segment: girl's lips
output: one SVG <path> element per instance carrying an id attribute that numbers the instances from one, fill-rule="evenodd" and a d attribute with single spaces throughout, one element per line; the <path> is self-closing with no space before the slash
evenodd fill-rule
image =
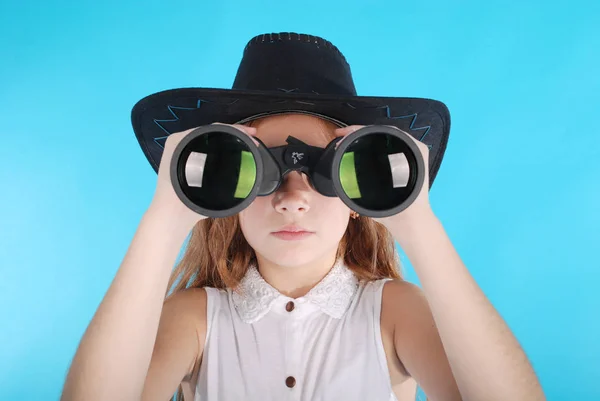
<path id="1" fill-rule="evenodd" d="M 315 233 L 304 231 L 291 232 L 287 231 L 278 231 L 280 232 L 276 232 L 272 233 L 272 235 L 280 239 L 285 240 L 301 240 L 309 237 Z"/>

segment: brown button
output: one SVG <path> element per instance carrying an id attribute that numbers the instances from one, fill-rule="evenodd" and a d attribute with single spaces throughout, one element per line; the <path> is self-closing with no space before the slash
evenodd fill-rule
<path id="1" fill-rule="evenodd" d="M 292 388 L 294 387 L 296 383 L 296 379 L 292 376 L 288 376 L 290 377 L 287 377 L 286 382 L 287 387 Z"/>
<path id="2" fill-rule="evenodd" d="M 286 311 L 290 312 L 294 310 L 295 304 L 294 306 L 294 302 L 290 301 L 286 304 Z"/>

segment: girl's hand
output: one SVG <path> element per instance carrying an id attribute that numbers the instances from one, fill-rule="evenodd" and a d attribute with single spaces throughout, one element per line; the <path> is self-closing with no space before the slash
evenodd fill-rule
<path id="1" fill-rule="evenodd" d="M 172 134 L 167 138 L 159 166 L 157 184 L 154 196 L 151 204 L 151 208 L 167 215 L 169 219 L 175 219 L 182 224 L 194 226 L 197 222 L 206 218 L 190 209 L 180 200 L 175 191 L 170 176 L 170 168 L 173 152 L 182 139 L 196 128 L 192 128 L 184 131 Z M 232 126 L 252 137 L 256 134 L 256 128 L 236 124 Z M 259 143 L 253 139 L 257 146 Z M 213 123 L 217 125 L 222 123 Z"/>
<path id="2" fill-rule="evenodd" d="M 429 149 L 425 144 L 408 135 L 418 147 L 425 162 L 425 179 L 422 187 L 417 197 L 409 207 L 401 212 L 395 215 L 383 218 L 372 219 L 384 225 L 390 230 L 392 226 L 396 230 L 405 228 L 407 230 L 418 221 L 425 216 L 429 217 L 433 212 L 430 205 L 429 198 Z M 344 137 L 364 127 L 359 125 L 353 125 L 347 127 L 336 129 L 335 133 L 337 137 Z M 389 126 L 390 128 L 398 129 L 397 127 Z"/>

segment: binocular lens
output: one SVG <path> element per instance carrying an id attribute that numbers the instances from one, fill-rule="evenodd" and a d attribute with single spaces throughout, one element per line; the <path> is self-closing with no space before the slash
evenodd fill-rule
<path id="1" fill-rule="evenodd" d="M 182 190 L 186 197 L 195 204 L 203 208 L 213 210 L 227 210 L 239 205 L 244 199 L 248 197 L 256 182 L 257 176 L 256 161 L 247 144 L 235 136 L 225 132 L 218 132 L 212 131 L 199 136 L 190 142 L 181 155 L 177 168 L 178 175 Z"/>
<path id="2" fill-rule="evenodd" d="M 174 151 L 170 172 L 175 191 L 182 201 L 193 210 L 208 217 L 227 217 L 239 212 L 249 206 L 256 196 L 266 196 L 275 191 L 289 171 L 295 170 L 302 171 L 308 175 L 314 188 L 323 196 L 338 196 L 352 209 L 363 215 L 373 217 L 385 217 L 403 210 L 414 200 L 424 180 L 425 168 L 417 148 L 407 134 L 392 127 L 380 126 L 365 127 L 352 133 L 340 143 L 334 138 L 327 147 L 321 149 L 310 146 L 293 137 L 288 137 L 288 145 L 269 148 L 263 145 L 256 147 L 248 136 L 234 127 L 210 125 L 198 128 L 185 137 Z M 288 156 L 297 152 L 302 162 L 296 166 L 297 160 Z"/>
<path id="3" fill-rule="evenodd" d="M 354 203 L 363 208 L 375 211 L 389 210 L 404 202 L 411 194 L 416 184 L 417 178 L 417 162 L 411 150 L 403 140 L 395 136 L 383 133 L 375 133 L 357 138 L 346 148 L 341 160 L 339 168 L 339 179 L 344 192 Z"/>

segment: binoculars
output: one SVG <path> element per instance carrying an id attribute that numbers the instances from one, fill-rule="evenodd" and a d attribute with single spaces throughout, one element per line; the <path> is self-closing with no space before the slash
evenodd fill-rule
<path id="1" fill-rule="evenodd" d="M 288 136 L 287 145 L 269 148 L 257 137 L 253 137 L 260 145 L 256 145 L 249 135 L 230 125 L 215 124 L 202 126 L 192 131 L 181 140 L 175 148 L 170 167 L 171 180 L 177 195 L 188 208 L 206 217 L 219 218 L 236 214 L 248 207 L 256 197 L 270 195 L 279 188 L 286 174 L 292 171 L 297 171 L 306 175 L 313 189 L 324 196 L 338 197 L 351 209 L 364 216 L 378 218 L 387 217 L 398 213 L 407 208 L 416 199 L 424 182 L 425 162 L 415 142 L 403 131 L 392 127 L 377 125 L 366 126 L 344 137 L 336 137 L 324 148 L 311 146 L 292 136 Z"/>

